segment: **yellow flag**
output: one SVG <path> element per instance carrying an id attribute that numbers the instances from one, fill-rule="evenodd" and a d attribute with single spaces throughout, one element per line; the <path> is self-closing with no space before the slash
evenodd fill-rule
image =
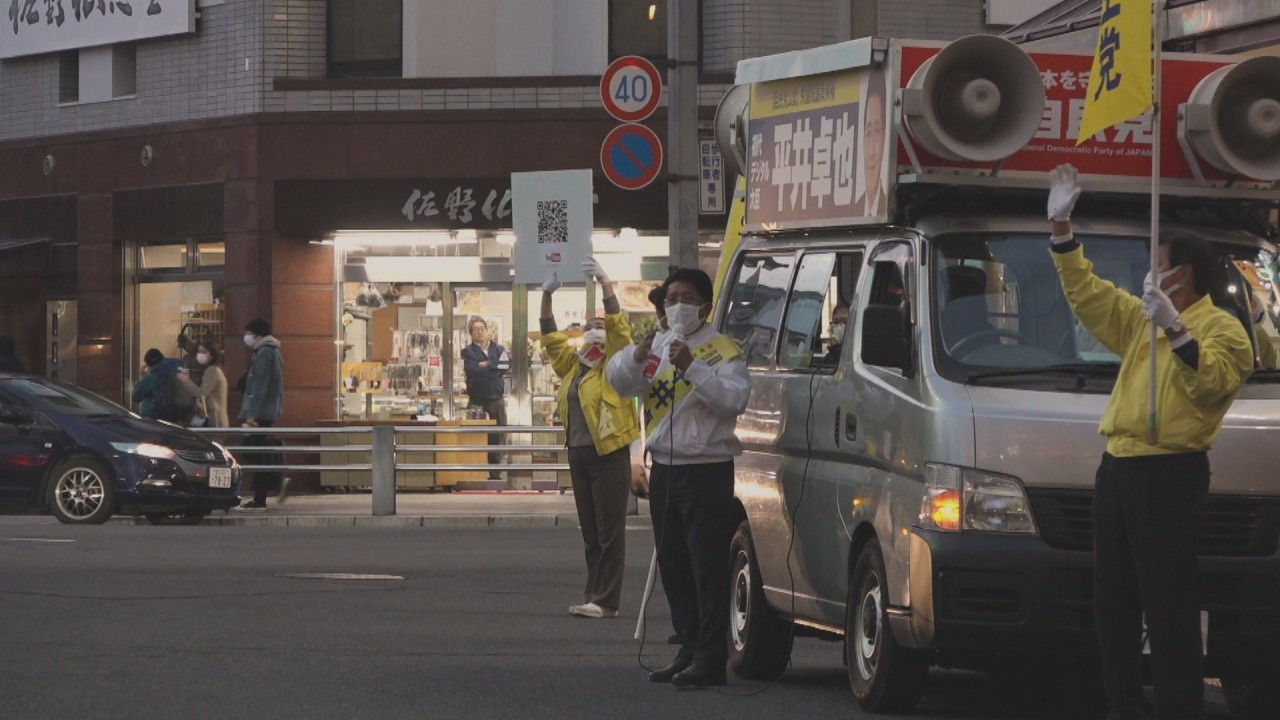
<path id="1" fill-rule="evenodd" d="M 1141 114 L 1152 106 L 1153 85 L 1152 70 L 1153 51 L 1152 38 L 1153 0 L 1103 0 L 1097 46 L 1088 83 L 1084 109 L 1076 144 L 1081 144 L 1099 132 Z"/>
<path id="2" fill-rule="evenodd" d="M 740 242 L 744 228 L 745 214 L 746 178 L 740 175 L 737 180 L 730 209 L 713 289 L 715 293 L 719 292 L 735 252 Z"/>

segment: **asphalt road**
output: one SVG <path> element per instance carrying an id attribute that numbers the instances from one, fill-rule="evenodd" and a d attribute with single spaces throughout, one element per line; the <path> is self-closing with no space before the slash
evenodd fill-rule
<path id="1" fill-rule="evenodd" d="M 587 620 L 567 615 L 583 580 L 580 536 L 573 528 L 388 528 L 61 526 L 45 517 L 0 517 L 0 718 L 15 720 L 94 718 L 609 718 L 863 718 L 849 690 L 837 643 L 798 638 L 790 672 L 774 685 L 731 679 L 722 690 L 686 691 L 648 683 L 640 664 L 662 665 L 671 657 L 664 599 L 656 594 L 644 650 L 631 638 L 652 544 L 648 530 L 630 530 L 623 619 Z M 982 674 L 935 671 L 917 717 L 1018 719 L 1054 716 L 1009 699 L 1014 694 Z M 315 579 L 309 573 L 379 574 L 403 579 Z"/>

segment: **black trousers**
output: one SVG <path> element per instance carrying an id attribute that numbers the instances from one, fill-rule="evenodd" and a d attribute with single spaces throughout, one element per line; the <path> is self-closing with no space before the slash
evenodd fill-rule
<path id="1" fill-rule="evenodd" d="M 1145 613 L 1150 643 L 1152 676 L 1157 719 L 1203 717 L 1203 664 L 1197 580 L 1197 556 L 1210 477 L 1207 453 L 1185 454 L 1119 458 L 1105 453 L 1097 472 L 1093 514 L 1095 567 L 1094 588 L 1095 617 L 1104 681 L 1112 709 L 1110 717 L 1119 720 L 1142 717 L 1142 618 Z"/>
<path id="2" fill-rule="evenodd" d="M 268 491 L 273 489 L 278 491 L 283 481 L 283 472 L 254 472 L 253 485 L 255 503 L 265 503 Z M 254 453 L 247 458 L 247 462 L 251 464 L 268 465 L 283 465 L 283 455 L 277 451 Z M 282 441 L 277 438 L 259 434 L 252 434 L 245 438 L 246 445 L 268 448 L 276 448 L 282 446 Z M 258 420 L 257 425 L 264 428 L 269 428 L 274 425 L 274 421 Z"/>
<path id="3" fill-rule="evenodd" d="M 484 401 L 481 405 L 490 418 L 496 420 L 499 426 L 507 426 L 507 415 L 505 403 L 505 398 L 495 398 Z M 488 438 L 488 445 L 501 445 L 505 444 L 503 433 L 489 433 Z M 491 452 L 487 455 L 489 464 L 499 464 L 504 462 L 504 454 Z M 501 479 L 498 469 L 489 469 L 489 479 Z"/>
<path id="4" fill-rule="evenodd" d="M 734 465 L 730 462 L 671 466 L 654 462 L 650 480 L 650 510 L 658 551 L 658 564 L 674 627 L 682 645 L 681 655 L 709 663 L 723 665 L 727 660 L 730 547 L 733 533 L 731 507 L 734 484 Z"/>

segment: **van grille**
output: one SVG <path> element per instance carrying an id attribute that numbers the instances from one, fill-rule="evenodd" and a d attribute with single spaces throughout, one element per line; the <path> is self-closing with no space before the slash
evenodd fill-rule
<path id="1" fill-rule="evenodd" d="M 1239 557 L 1259 557 L 1274 554 L 1280 542 L 1280 499 L 1212 495 L 1208 498 L 1202 529 L 1200 554 L 1204 556 Z M 1043 539 L 1052 547 L 1063 550 L 1092 551 L 1092 511 L 1093 494 L 1092 490 L 1028 489 L 1033 511 Z"/>

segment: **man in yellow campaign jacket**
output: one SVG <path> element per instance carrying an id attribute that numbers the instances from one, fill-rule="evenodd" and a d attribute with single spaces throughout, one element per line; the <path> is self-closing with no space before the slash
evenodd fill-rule
<path id="1" fill-rule="evenodd" d="M 1110 400 L 1099 427 L 1108 444 L 1096 475 L 1093 514 L 1095 619 L 1104 681 L 1112 709 L 1109 719 L 1142 718 L 1142 618 L 1145 613 L 1152 655 L 1151 667 L 1157 718 L 1199 718 L 1203 716 L 1203 668 L 1196 567 L 1201 525 L 1210 479 L 1207 453 L 1240 386 L 1253 370 L 1253 349 L 1241 320 L 1213 305 L 1208 288 L 1218 259 L 1210 243 L 1184 230 L 1160 234 L 1158 277 L 1148 275 L 1141 300 L 1096 276 L 1072 230 L 1069 215 L 1080 191 L 1074 167 L 1065 164 L 1052 171 L 1048 209 L 1052 225 L 1051 250 L 1067 298 L 1082 326 L 1123 359 Z M 1151 322 L 1158 326 L 1156 384 L 1157 435 L 1154 445 L 1148 442 Z"/>
<path id="2" fill-rule="evenodd" d="M 631 344 L 631 329 L 607 275 L 593 257 L 583 263 L 583 272 L 602 286 L 605 317 L 588 319 L 580 348 L 573 347 L 567 334 L 557 331 L 552 304 L 553 292 L 561 285 L 555 273 L 544 283 L 540 317 L 542 346 L 549 356 L 553 370 L 563 380 L 557 394 L 559 416 L 566 429 L 570 474 L 584 543 L 588 572 L 583 604 L 570 606 L 569 613 L 588 618 L 605 618 L 618 616 L 624 567 L 626 510 L 631 478 L 630 444 L 639 437 L 638 417 L 633 400 L 620 396 L 606 380 L 605 369 L 610 356 Z"/>

